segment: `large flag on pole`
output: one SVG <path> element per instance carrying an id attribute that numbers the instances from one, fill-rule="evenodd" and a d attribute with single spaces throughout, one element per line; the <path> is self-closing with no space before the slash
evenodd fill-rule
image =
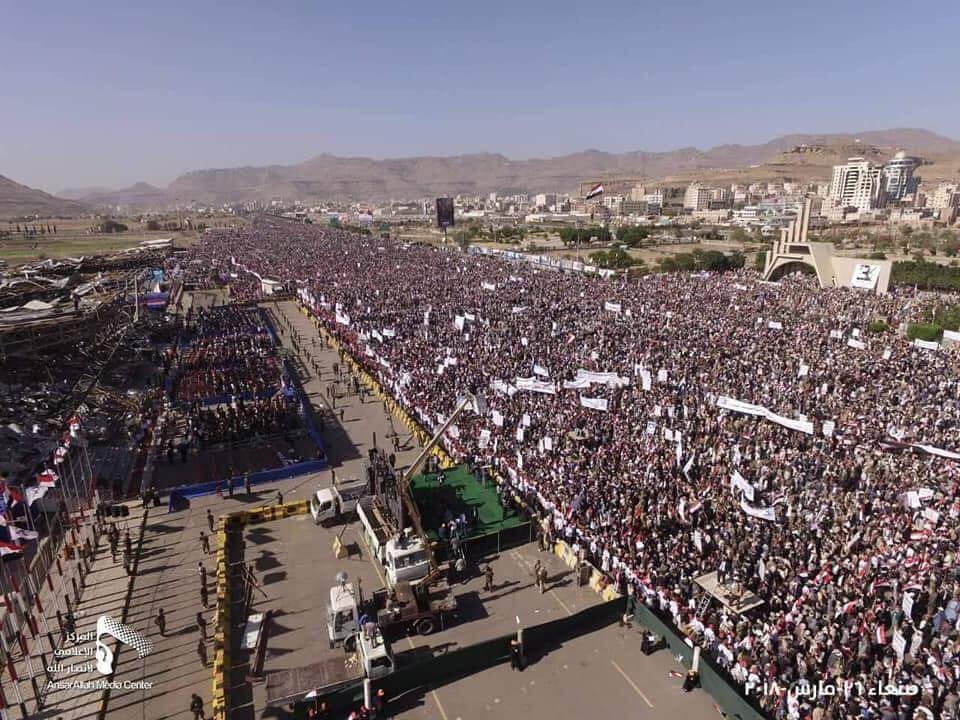
<path id="1" fill-rule="evenodd" d="M 589 200 L 602 194 L 603 194 L 604 190 L 602 183 L 598 183 L 589 190 L 585 196 L 584 200 Z"/>

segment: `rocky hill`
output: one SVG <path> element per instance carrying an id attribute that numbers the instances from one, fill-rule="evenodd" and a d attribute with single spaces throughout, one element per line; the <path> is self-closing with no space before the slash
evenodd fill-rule
<path id="1" fill-rule="evenodd" d="M 576 192 L 581 182 L 618 178 L 641 178 L 646 181 L 687 182 L 696 178 L 708 182 L 745 182 L 776 179 L 828 180 L 832 166 L 853 155 L 865 155 L 881 163 L 899 149 L 924 157 L 928 164 L 921 169 L 921 177 L 931 182 L 960 176 L 960 142 L 920 129 L 903 128 L 848 134 L 788 134 L 759 145 L 721 145 L 705 150 L 689 147 L 666 152 L 609 153 L 591 149 L 559 157 L 519 160 L 489 153 L 442 157 L 416 157 L 379 160 L 323 154 L 297 164 L 196 170 L 180 175 L 164 189 L 142 183 L 120 190 L 69 191 L 72 197 L 93 208 L 118 206 L 131 210 L 160 209 L 178 203 L 197 202 L 211 204 L 294 199 L 307 201 L 408 199 L 463 193 L 558 191 Z M 22 190 L 0 191 L 0 210 L 8 214 L 28 212 L 61 213 L 76 212 L 77 204 L 11 183 Z M 36 193 L 31 205 L 23 193 Z"/>
<path id="2" fill-rule="evenodd" d="M 42 191 L 20 184 L 0 175 L 0 218 L 12 218 L 38 215 L 42 217 L 62 217 L 79 215 L 86 211 L 87 207 L 81 203 L 58 197 Z"/>

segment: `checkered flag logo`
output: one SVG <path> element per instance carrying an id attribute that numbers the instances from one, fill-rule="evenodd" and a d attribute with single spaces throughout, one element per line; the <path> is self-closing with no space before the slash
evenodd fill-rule
<path id="1" fill-rule="evenodd" d="M 96 663 L 98 671 L 105 675 L 111 675 L 114 670 L 114 654 L 106 644 L 100 641 L 101 636 L 106 634 L 137 650 L 139 658 L 143 658 L 151 652 L 153 648 L 151 641 L 138 631 L 118 621 L 109 616 L 105 615 L 98 617 L 96 637 Z"/>

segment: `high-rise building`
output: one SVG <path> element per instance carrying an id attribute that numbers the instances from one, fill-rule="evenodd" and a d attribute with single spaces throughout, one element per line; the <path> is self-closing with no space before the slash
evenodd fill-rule
<path id="1" fill-rule="evenodd" d="M 844 165 L 834 166 L 830 190 L 830 197 L 837 205 L 845 207 L 854 207 L 861 211 L 869 210 L 881 206 L 883 195 L 881 176 L 882 168 L 861 157 L 853 157 Z"/>
<path id="2" fill-rule="evenodd" d="M 927 193 L 926 207 L 934 209 L 944 209 L 960 205 L 960 186 L 956 183 L 944 182 L 939 184 L 936 188 Z"/>
<path id="3" fill-rule="evenodd" d="M 609 196 L 604 196 L 602 201 L 603 205 L 609 209 L 612 214 L 621 214 L 625 197 L 618 195 L 611 195 Z"/>
<path id="4" fill-rule="evenodd" d="M 705 187 L 698 183 L 691 183 L 687 188 L 684 195 L 683 208 L 695 211 L 707 209 L 711 196 L 711 192 L 710 188 Z"/>
<path id="5" fill-rule="evenodd" d="M 899 150 L 892 160 L 884 165 L 882 173 L 883 187 L 883 193 L 888 201 L 898 201 L 903 200 L 905 196 L 912 194 L 916 191 L 917 183 L 914 172 L 921 162 L 916 158 L 907 156 L 905 152 Z"/>

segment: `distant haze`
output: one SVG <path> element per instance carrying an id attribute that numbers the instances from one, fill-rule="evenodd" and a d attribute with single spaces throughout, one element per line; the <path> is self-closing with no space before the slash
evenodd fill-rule
<path id="1" fill-rule="evenodd" d="M 181 0 L 143 5 L 111 1 L 81 4 L 55 0 L 51 3 L 9 3 L 4 9 L 3 115 L 0 121 L 0 174 L 46 191 L 118 189 L 142 181 L 161 188 L 191 169 L 295 164 L 319 154 L 383 159 L 496 152 L 512 159 L 561 156 L 588 147 L 610 152 L 660 152 L 692 146 L 704 149 L 724 143 L 754 144 L 790 132 L 842 132 L 857 128 L 924 127 L 948 137 L 960 137 L 960 93 L 956 92 L 958 4 L 946 3 L 929 13 L 892 3 L 850 4 L 819 0 L 790 4 L 585 2 L 381 3 L 188 3 Z"/>

